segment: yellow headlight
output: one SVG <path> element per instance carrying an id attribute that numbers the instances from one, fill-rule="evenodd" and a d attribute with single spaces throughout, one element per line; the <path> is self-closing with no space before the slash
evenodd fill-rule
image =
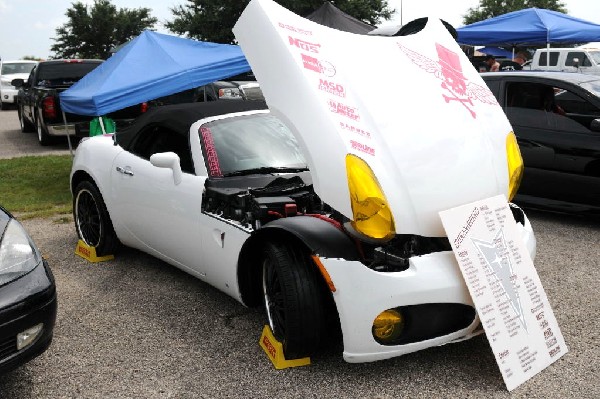
<path id="1" fill-rule="evenodd" d="M 510 202 L 513 199 L 519 187 L 523 174 L 524 166 L 517 140 L 513 132 L 511 132 L 507 135 L 506 142 L 506 148 L 508 167 L 509 184 L 508 191 L 508 198 Z"/>
<path id="2" fill-rule="evenodd" d="M 346 157 L 346 164 L 353 219 L 351 223 L 354 229 L 363 234 L 369 237 L 377 239 L 387 239 L 392 238 L 395 234 L 395 229 L 393 217 L 386 198 L 373 172 L 365 161 L 354 155 L 348 154 Z"/>
<path id="3" fill-rule="evenodd" d="M 404 327 L 404 319 L 401 313 L 393 309 L 389 309 L 379 314 L 374 320 L 372 328 L 372 334 L 377 341 L 385 344 L 397 340 L 403 331 Z"/>

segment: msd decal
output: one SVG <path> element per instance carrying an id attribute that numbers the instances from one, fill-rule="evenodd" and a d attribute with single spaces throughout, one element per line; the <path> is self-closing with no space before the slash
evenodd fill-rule
<path id="1" fill-rule="evenodd" d="M 319 44 L 317 44 L 306 41 L 288 36 L 289 42 L 289 44 L 294 46 L 302 50 L 308 51 L 314 53 L 319 53 L 319 48 L 322 46 Z"/>
<path id="2" fill-rule="evenodd" d="M 356 108 L 348 106 L 342 103 L 332 100 L 328 100 L 328 104 L 331 112 L 344 116 L 355 121 L 359 121 L 360 117 Z"/>
<path id="3" fill-rule="evenodd" d="M 398 47 L 411 59 L 411 61 L 427 72 L 432 74 L 437 78 L 442 80 L 441 87 L 444 91 L 442 95 L 446 103 L 455 102 L 460 104 L 467 109 L 473 118 L 476 118 L 476 113 L 472 108 L 474 105 L 473 101 L 479 101 L 486 104 L 494 105 L 498 105 L 496 98 L 488 88 L 470 81 L 463 75 L 459 55 L 436 42 L 436 49 L 438 56 L 438 60 L 433 60 L 398 43 Z"/>
<path id="4" fill-rule="evenodd" d="M 328 77 L 332 77 L 336 75 L 336 70 L 334 66 L 330 63 L 326 61 L 322 61 L 314 57 L 305 54 L 301 54 L 304 68 L 324 75 Z"/>
<path id="5" fill-rule="evenodd" d="M 319 90 L 324 91 L 330 94 L 340 97 L 345 98 L 346 94 L 345 89 L 343 85 L 332 82 L 325 79 L 320 79 L 319 84 Z"/>

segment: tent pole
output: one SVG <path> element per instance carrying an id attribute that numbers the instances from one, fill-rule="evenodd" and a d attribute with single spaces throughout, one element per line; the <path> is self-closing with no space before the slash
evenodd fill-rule
<path id="1" fill-rule="evenodd" d="M 102 132 L 105 136 L 106 132 L 102 117 L 103 116 L 100 116 L 98 117 Z"/>
<path id="2" fill-rule="evenodd" d="M 547 43 L 546 61 L 546 71 L 550 70 L 549 69 L 550 50 L 550 45 L 548 41 Z"/>
<path id="3" fill-rule="evenodd" d="M 66 118 L 65 112 L 61 110 L 62 112 L 63 120 L 65 128 L 67 135 L 67 139 L 70 153 L 72 157 L 74 156 L 73 152 L 72 147 L 70 136 L 67 123 Z"/>

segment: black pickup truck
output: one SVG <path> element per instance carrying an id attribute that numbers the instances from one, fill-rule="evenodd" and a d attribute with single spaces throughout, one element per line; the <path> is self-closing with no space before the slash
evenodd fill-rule
<path id="1" fill-rule="evenodd" d="M 31 72 L 27 80 L 16 79 L 11 82 L 13 86 L 18 87 L 17 106 L 20 125 L 23 132 L 37 131 L 38 139 L 41 145 L 47 145 L 53 142 L 54 137 L 72 135 L 85 136 L 89 130 L 89 123 L 92 117 L 80 115 L 65 113 L 66 125 L 60 106 L 59 93 L 69 88 L 84 76 L 102 63 L 102 60 L 63 59 L 65 60 L 53 60 L 40 62 Z M 141 104 L 107 115 L 115 120 L 130 121 L 146 110 L 146 104 Z"/>

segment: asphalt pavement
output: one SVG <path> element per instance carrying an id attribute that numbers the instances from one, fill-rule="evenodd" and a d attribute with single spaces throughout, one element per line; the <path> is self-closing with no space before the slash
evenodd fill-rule
<path id="1" fill-rule="evenodd" d="M 574 217 L 528 211 L 538 242 L 535 264 L 569 349 L 566 355 L 512 392 L 507 391 L 485 336 L 374 363 L 350 364 L 343 361 L 340 347 L 332 347 L 312 359 L 312 365 L 276 371 L 258 345 L 264 319 L 261 309 L 248 309 L 219 291 L 165 263 L 135 250 L 125 249 L 112 261 L 92 265 L 74 254 L 77 238 L 71 217 L 25 220 L 24 224 L 48 260 L 57 281 L 59 308 L 54 340 L 48 351 L 24 366 L 0 377 L 0 398 L 379 398 L 600 398 L 600 346 L 599 341 L 600 223 Z M 0 157 L 69 152 L 66 144 L 41 149 L 34 134 L 20 133 L 15 111 L 0 111 Z"/>

